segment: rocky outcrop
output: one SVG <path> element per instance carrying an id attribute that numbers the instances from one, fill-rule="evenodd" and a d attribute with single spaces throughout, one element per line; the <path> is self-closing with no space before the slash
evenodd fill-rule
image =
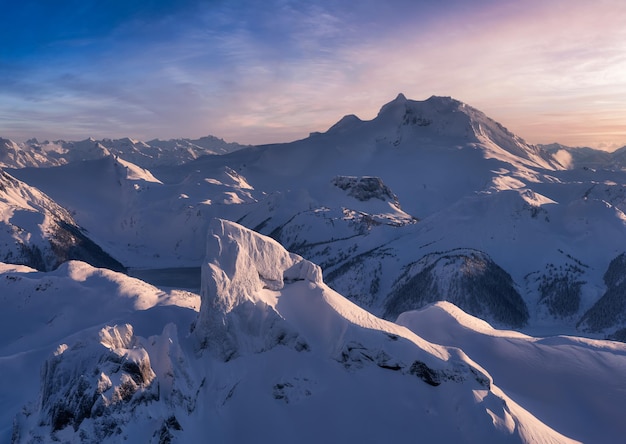
<path id="1" fill-rule="evenodd" d="M 131 418 L 126 414 L 140 404 L 152 401 L 158 398 L 158 387 L 152 384 L 155 378 L 147 351 L 138 344 L 133 334 L 133 329 L 131 325 L 105 327 L 97 333 L 97 337 L 88 337 L 70 346 L 62 343 L 42 367 L 40 404 L 31 411 L 17 417 L 16 426 L 22 422 L 26 422 L 31 415 L 38 417 L 37 425 L 40 431 L 44 431 L 54 437 L 56 433 L 69 427 L 74 431 L 81 429 L 96 439 L 101 440 L 119 434 L 123 425 Z M 33 441 L 38 438 L 32 435 Z"/>
<path id="2" fill-rule="evenodd" d="M 377 199 L 391 202 L 399 208 L 400 204 L 397 197 L 388 186 L 384 184 L 381 178 L 364 176 L 363 177 L 343 176 L 336 176 L 331 183 L 339 188 L 346 191 L 348 195 L 353 197 L 360 201 L 367 201 L 371 199 Z"/>

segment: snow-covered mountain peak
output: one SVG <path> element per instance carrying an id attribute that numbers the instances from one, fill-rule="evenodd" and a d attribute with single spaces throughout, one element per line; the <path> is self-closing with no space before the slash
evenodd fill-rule
<path id="1" fill-rule="evenodd" d="M 118 140 L 117 142 L 122 145 L 133 146 L 145 147 L 149 147 L 149 145 L 145 142 L 130 138 L 131 137 L 125 137 L 123 138 Z"/>
<path id="2" fill-rule="evenodd" d="M 407 143 L 457 145 L 474 144 L 485 151 L 485 157 L 511 162 L 520 162 L 531 166 L 549 169 L 562 168 L 551 156 L 537 147 L 530 145 L 482 112 L 452 97 L 434 96 L 422 101 L 408 99 L 400 93 L 395 99 L 382 107 L 372 124 L 396 133 L 394 137 L 393 146 L 399 146 Z"/>
<path id="3" fill-rule="evenodd" d="M 399 93 L 394 101 L 399 102 L 406 102 L 407 100 L 404 94 L 403 93 Z"/>
<path id="4" fill-rule="evenodd" d="M 426 114 L 430 116 L 458 111 L 466 106 L 466 105 L 459 101 L 450 97 L 432 96 L 426 100 L 420 101 L 407 99 L 401 92 L 394 100 L 382 106 L 376 118 L 383 118 L 384 116 L 391 115 L 398 117 L 404 117 L 403 113 L 416 114 Z M 426 126 L 422 121 L 423 126 Z"/>
<path id="5" fill-rule="evenodd" d="M 12 141 L 11 140 L 0 137 L 0 146 L 5 147 L 12 146 L 16 144 Z"/>
<path id="6" fill-rule="evenodd" d="M 341 119 L 328 130 L 328 133 L 339 133 L 348 131 L 354 129 L 355 127 L 363 122 L 360 118 L 353 114 L 350 114 L 345 116 Z"/>
<path id="7" fill-rule="evenodd" d="M 228 360 L 249 348 L 255 352 L 282 342 L 274 336 L 296 339 L 297 334 L 286 333 L 291 328 L 274 325 L 282 323 L 275 309 L 277 302 L 275 291 L 281 291 L 287 282 L 306 281 L 315 284 L 322 284 L 322 272 L 319 267 L 297 255 L 288 252 L 277 242 L 232 222 L 214 218 L 209 227 L 206 258 L 202 268 L 201 306 L 195 332 L 203 348 L 209 348 L 223 359 Z M 242 339 L 242 332 L 252 332 L 252 343 L 245 346 L 247 339 Z"/>
<path id="8" fill-rule="evenodd" d="M 67 141 L 61 140 L 40 142 L 34 138 L 22 143 L 17 143 L 7 139 L 0 138 L 0 166 L 13 168 L 57 166 L 87 160 L 93 160 L 112 155 L 117 156 L 145 168 L 166 165 L 178 165 L 186 163 L 205 155 L 225 154 L 245 147 L 236 143 L 228 143 L 213 136 L 207 136 L 196 140 L 188 139 L 179 139 L 163 141 L 156 139 L 146 142 L 127 137 L 120 139 L 106 139 L 98 140 L 91 137 L 80 141 Z"/>
<path id="9" fill-rule="evenodd" d="M 210 224 L 207 245 L 207 254 L 203 268 L 202 302 L 201 317 L 209 308 L 212 312 L 217 308 L 224 313 L 228 313 L 245 301 L 258 302 L 260 290 L 267 289 L 275 291 L 282 289 L 286 281 L 306 280 L 318 284 L 322 282 L 322 274 L 319 267 L 297 255 L 287 252 L 278 242 L 230 221 L 215 219 Z"/>

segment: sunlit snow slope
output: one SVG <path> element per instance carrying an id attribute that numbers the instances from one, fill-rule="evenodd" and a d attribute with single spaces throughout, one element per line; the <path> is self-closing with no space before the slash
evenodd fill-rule
<path id="1" fill-rule="evenodd" d="M 594 340 L 565 336 L 536 338 L 510 331 L 496 330 L 483 321 L 466 314 L 450 303 L 440 302 L 422 310 L 403 313 L 398 320 L 398 324 L 406 326 L 420 336 L 438 344 L 460 348 L 488 371 L 496 384 L 518 403 L 555 429 L 584 442 L 618 442 L 626 432 L 626 426 L 622 420 L 622 413 L 626 407 L 626 381 L 622 376 L 626 368 L 626 345 L 622 343 Z"/>

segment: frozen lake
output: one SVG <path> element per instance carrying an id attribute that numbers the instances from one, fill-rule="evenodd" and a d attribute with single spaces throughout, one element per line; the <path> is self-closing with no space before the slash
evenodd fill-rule
<path id="1" fill-rule="evenodd" d="M 128 275 L 134 277 L 138 278 L 153 285 L 161 287 L 166 287 L 181 288 L 190 290 L 199 291 L 201 286 L 201 267 L 185 267 L 183 268 L 142 269 L 136 268 L 128 270 Z"/>

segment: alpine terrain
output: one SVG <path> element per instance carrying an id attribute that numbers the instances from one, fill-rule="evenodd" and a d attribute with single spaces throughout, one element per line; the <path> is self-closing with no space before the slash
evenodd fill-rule
<path id="1" fill-rule="evenodd" d="M 446 96 L 413 101 L 400 94 L 368 122 L 350 114 L 327 130 L 290 143 L 256 146 L 232 145 L 214 137 L 142 142 L 130 139 L 74 142 L 0 141 L 0 414 L 0 442 L 395 442 L 619 442 L 626 432 L 620 413 L 626 405 L 626 321 L 626 161 L 622 150 L 611 153 L 558 145 L 530 145 L 475 108 Z"/>

